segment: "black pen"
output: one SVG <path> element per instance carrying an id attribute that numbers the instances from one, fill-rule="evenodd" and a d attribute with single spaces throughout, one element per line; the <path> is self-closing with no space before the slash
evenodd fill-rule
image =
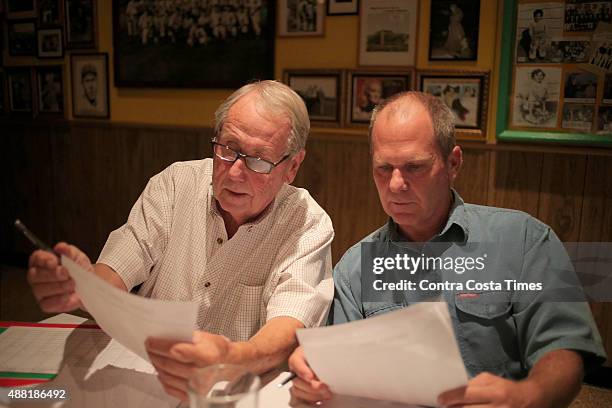
<path id="1" fill-rule="evenodd" d="M 280 389 L 282 387 L 297 377 L 297 374 L 291 372 L 289 377 L 288 377 L 280 383 L 277 385 Z"/>
<path id="2" fill-rule="evenodd" d="M 57 255 L 50 246 L 46 244 L 41 240 L 33 233 L 17 218 L 14 223 L 15 228 L 23 234 L 33 245 L 42 250 L 53 253 L 53 254 Z"/>

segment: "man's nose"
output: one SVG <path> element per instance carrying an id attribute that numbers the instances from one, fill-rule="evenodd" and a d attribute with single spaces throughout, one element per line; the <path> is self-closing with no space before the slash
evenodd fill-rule
<path id="1" fill-rule="evenodd" d="M 402 173 L 400 169 L 394 169 L 392 172 L 390 181 L 389 182 L 389 188 L 391 192 L 396 193 L 406 190 L 408 186 L 407 181 Z"/>
<path id="2" fill-rule="evenodd" d="M 246 173 L 247 170 L 245 162 L 242 157 L 238 157 L 237 160 L 230 164 L 230 168 L 228 172 L 228 175 L 233 179 L 240 180 L 244 180 Z"/>

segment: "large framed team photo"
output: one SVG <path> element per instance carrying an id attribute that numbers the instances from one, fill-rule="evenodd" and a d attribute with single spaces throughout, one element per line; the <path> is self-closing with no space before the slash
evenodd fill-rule
<path id="1" fill-rule="evenodd" d="M 227 88 L 236 88 L 255 79 L 273 79 L 274 37 L 274 0 L 251 1 L 247 0 L 237 0 L 231 3 L 223 3 L 213 0 L 203 0 L 194 5 L 190 2 L 171 0 L 151 4 L 134 0 L 113 0 L 114 81 L 117 87 Z"/>

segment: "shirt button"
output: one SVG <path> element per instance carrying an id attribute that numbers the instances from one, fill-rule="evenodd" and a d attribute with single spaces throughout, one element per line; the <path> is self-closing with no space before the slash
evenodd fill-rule
<path id="1" fill-rule="evenodd" d="M 219 245 L 223 243 L 223 239 L 221 238 L 217 238 L 217 242 Z"/>
<path id="2" fill-rule="evenodd" d="M 249 226 L 247 230 L 247 232 L 251 232 L 253 228 L 252 226 Z"/>
<path id="3" fill-rule="evenodd" d="M 207 288 L 212 284 L 209 282 L 207 282 L 203 285 Z"/>

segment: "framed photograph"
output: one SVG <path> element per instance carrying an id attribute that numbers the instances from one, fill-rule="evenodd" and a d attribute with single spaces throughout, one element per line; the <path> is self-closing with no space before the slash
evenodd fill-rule
<path id="1" fill-rule="evenodd" d="M 553 128 L 557 127 L 557 114 L 559 105 L 561 82 L 561 68 L 552 67 L 522 66 L 515 69 L 515 85 L 513 103 L 512 125 L 516 127 L 526 127 Z"/>
<path id="2" fill-rule="evenodd" d="M 456 118 L 455 125 L 457 136 L 476 139 L 484 139 L 486 135 L 486 125 L 489 85 L 489 72 L 461 71 L 425 71 L 418 74 L 418 84 L 420 90 L 438 97 L 451 109 Z"/>
<path id="3" fill-rule="evenodd" d="M 418 12 L 418 0 L 361 0 L 361 6 L 359 36 L 359 57 L 358 64 L 362 66 L 405 66 L 409 67 L 415 65 Z"/>
<path id="4" fill-rule="evenodd" d="M 477 60 L 480 13 L 480 0 L 432 0 L 431 5 L 430 30 L 429 53 L 429 59 L 433 61 L 438 60 Z"/>
<path id="5" fill-rule="evenodd" d="M 33 114 L 32 82 L 31 73 L 31 68 L 13 68 L 7 71 L 7 84 L 9 96 L 9 109 L 11 113 L 22 114 L 20 113 Z"/>
<path id="6" fill-rule="evenodd" d="M 38 38 L 38 58 L 63 58 L 64 54 L 63 47 L 62 32 L 62 28 L 49 28 L 47 29 L 39 29 L 37 34 Z"/>
<path id="7" fill-rule="evenodd" d="M 604 87 L 602 103 L 607 104 L 612 104 L 612 74 L 606 74 L 605 77 L 604 83 Z"/>
<path id="8" fill-rule="evenodd" d="M 66 49 L 94 49 L 97 47 L 96 4 L 96 0 L 65 0 L 64 6 L 65 18 L 65 23 Z"/>
<path id="9" fill-rule="evenodd" d="M 74 117 L 83 118 L 110 118 L 108 75 L 108 54 L 104 53 L 98 53 L 96 54 L 71 54 L 71 63 L 72 112 Z"/>
<path id="10" fill-rule="evenodd" d="M 36 79 L 37 99 L 38 113 L 42 114 L 59 115 L 63 116 L 64 112 L 64 84 L 63 65 L 56 65 L 54 66 L 40 66 L 36 68 Z"/>
<path id="11" fill-rule="evenodd" d="M 18 18 L 36 18 L 36 7 L 35 0 L 6 0 L 6 12 L 7 18 L 11 19 Z"/>
<path id="12" fill-rule="evenodd" d="M 350 91 L 347 106 L 347 119 L 349 124 L 368 124 L 374 107 L 385 99 L 390 97 L 398 93 L 413 89 L 413 70 L 407 70 L 399 72 L 375 71 L 349 71 L 348 82 Z"/>
<path id="13" fill-rule="evenodd" d="M 37 49 L 36 27 L 35 20 L 7 20 L 8 45 L 9 55 L 14 56 L 35 56 Z"/>
<path id="14" fill-rule="evenodd" d="M 63 22 L 62 15 L 62 0 L 37 0 L 38 10 L 38 27 L 50 27 L 61 26 Z"/>
<path id="15" fill-rule="evenodd" d="M 343 109 L 342 102 L 344 98 L 344 70 L 284 70 L 284 82 L 300 95 L 306 104 L 311 122 L 311 124 L 325 126 L 340 126 L 342 122 L 342 115 Z"/>
<path id="16" fill-rule="evenodd" d="M 612 16 L 612 5 L 610 1 L 586 0 L 567 0 L 565 6 L 565 12 L 564 31 L 569 32 L 583 32 L 594 31 L 597 27 L 599 22 L 605 22 L 610 23 Z"/>
<path id="17" fill-rule="evenodd" d="M 607 106 L 599 107 L 597 124 L 596 131 L 598 135 L 604 135 L 602 134 L 612 135 L 612 107 Z"/>
<path id="18" fill-rule="evenodd" d="M 590 38 L 563 38 L 563 3 L 554 3 L 519 3 L 516 25 L 516 62 L 521 63 L 561 63 L 565 57 L 564 53 L 580 55 L 581 50 L 576 48 L 587 46 L 579 42 L 590 42 Z"/>
<path id="19" fill-rule="evenodd" d="M 597 84 L 598 80 L 597 75 L 589 72 L 569 72 L 565 71 L 563 102 L 584 103 L 595 103 L 597 94 Z"/>
<path id="20" fill-rule="evenodd" d="M 255 79 L 270 79 L 274 77 L 274 0 L 264 0 L 250 1 L 240 5 L 232 3 L 222 6 L 212 0 L 200 0 L 195 8 L 183 0 L 165 0 L 168 12 L 164 7 L 156 8 L 152 12 L 135 1 L 125 0 L 113 0 L 114 81 L 117 87 L 226 88 L 237 88 Z M 165 15 L 169 24 L 154 24 L 155 21 L 165 21 Z M 153 67 L 148 61 L 156 62 Z"/>
<path id="21" fill-rule="evenodd" d="M 565 103 L 563 106 L 562 123 L 562 129 L 570 129 L 584 131 L 591 131 L 595 115 L 595 106 L 586 104 L 569 104 Z"/>
<path id="22" fill-rule="evenodd" d="M 336 15 L 357 15 L 359 11 L 359 0 L 328 0 L 327 5 L 328 5 L 327 12 L 327 16 Z"/>
<path id="23" fill-rule="evenodd" d="M 278 36 L 283 37 L 306 36 L 323 36 L 324 32 L 325 2 L 316 0 L 278 0 Z"/>

